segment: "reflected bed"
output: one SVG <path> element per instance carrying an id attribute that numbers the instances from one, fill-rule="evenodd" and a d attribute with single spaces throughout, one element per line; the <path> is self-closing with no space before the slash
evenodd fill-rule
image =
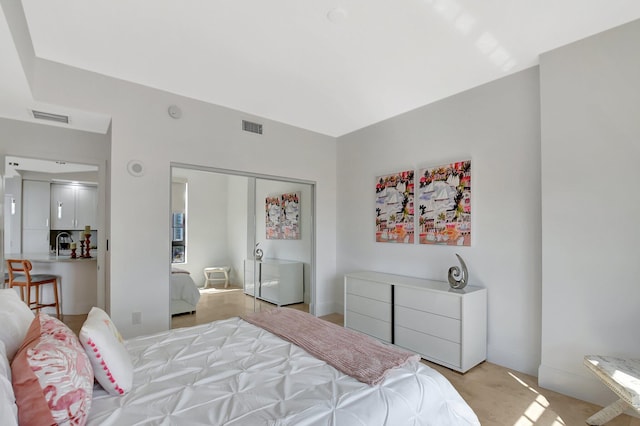
<path id="1" fill-rule="evenodd" d="M 200 298 L 200 293 L 194 281 L 188 271 L 176 268 L 172 268 L 171 279 L 171 315 L 174 315 L 186 313 L 195 313 L 197 304 Z"/>

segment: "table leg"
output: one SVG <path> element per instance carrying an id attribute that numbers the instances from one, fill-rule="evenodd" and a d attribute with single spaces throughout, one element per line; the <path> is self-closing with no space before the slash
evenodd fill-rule
<path id="1" fill-rule="evenodd" d="M 609 405 L 598 412 L 589 418 L 588 418 L 586 422 L 588 425 L 597 426 L 603 425 L 624 412 L 624 411 L 631 406 L 623 400 L 620 399 L 615 402 Z"/>

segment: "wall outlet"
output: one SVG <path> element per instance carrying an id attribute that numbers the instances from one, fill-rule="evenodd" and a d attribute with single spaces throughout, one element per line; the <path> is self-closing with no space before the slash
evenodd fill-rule
<path id="1" fill-rule="evenodd" d="M 142 323 L 142 313 L 140 312 L 133 312 L 132 315 L 132 324 L 134 325 L 138 325 Z"/>

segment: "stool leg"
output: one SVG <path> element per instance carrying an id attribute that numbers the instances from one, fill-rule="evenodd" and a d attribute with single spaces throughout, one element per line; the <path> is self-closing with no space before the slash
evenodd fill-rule
<path id="1" fill-rule="evenodd" d="M 40 307 L 41 303 L 40 296 L 40 286 L 38 285 L 36 286 L 35 287 L 35 304 L 37 308 L 37 312 L 39 313 L 41 308 Z"/>
<path id="2" fill-rule="evenodd" d="M 57 278 L 53 283 L 54 288 L 53 286 L 54 297 L 56 309 L 57 319 L 61 319 L 60 305 L 58 295 L 58 283 Z"/>
<path id="3" fill-rule="evenodd" d="M 227 288 L 229 283 L 229 279 L 228 274 L 226 269 L 224 269 L 223 272 L 224 272 L 225 280 L 225 286 L 223 287 Z"/>
<path id="4" fill-rule="evenodd" d="M 31 291 L 30 286 L 27 285 L 26 288 L 26 295 L 27 299 L 26 300 L 27 305 L 31 310 Z"/>

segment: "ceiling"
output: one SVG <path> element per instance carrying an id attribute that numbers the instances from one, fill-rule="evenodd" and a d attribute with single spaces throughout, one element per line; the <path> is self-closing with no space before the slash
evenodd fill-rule
<path id="1" fill-rule="evenodd" d="M 57 0 L 21 0 L 36 56 L 42 58 L 242 111 L 331 136 L 339 136 L 537 64 L 539 54 L 624 23 L 640 18 L 640 0 L 390 0 L 190 0 L 115 0 L 104 2 Z M 0 19 L 0 52 L 4 66 L 0 68 L 0 117 L 22 102 L 33 102 L 8 32 L 6 19 Z"/>

